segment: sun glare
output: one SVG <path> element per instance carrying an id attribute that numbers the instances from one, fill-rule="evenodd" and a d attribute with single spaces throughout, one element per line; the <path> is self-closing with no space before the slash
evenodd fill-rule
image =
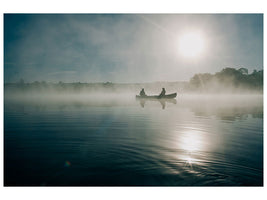
<path id="1" fill-rule="evenodd" d="M 203 36 L 200 32 L 190 32 L 183 34 L 179 39 L 179 53 L 182 55 L 187 58 L 196 58 L 200 56 L 204 52 L 205 46 L 205 40 Z"/>

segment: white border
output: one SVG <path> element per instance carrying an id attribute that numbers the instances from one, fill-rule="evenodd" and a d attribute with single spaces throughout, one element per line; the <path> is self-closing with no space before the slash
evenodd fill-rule
<path id="1" fill-rule="evenodd" d="M 264 0 L 216 0 L 217 1 L 211 0 L 179 0 L 181 1 L 173 0 L 111 0 L 77 0 L 73 1 L 67 0 L 41 0 L 37 1 L 31 0 L 4 0 L 3 6 L 0 6 L 3 13 L 73 13 L 264 13 Z"/>
<path id="2" fill-rule="evenodd" d="M 151 1 L 137 0 L 132 1 L 122 0 L 97 0 L 93 1 L 79 0 L 72 1 L 66 0 L 62 1 L 48 0 L 43 1 L 25 0 L 2 0 L 0 6 L 1 14 L 1 24 L 2 30 L 0 35 L 2 47 L 3 47 L 3 13 L 264 13 L 266 7 L 263 0 L 243 1 L 224 0 L 220 1 L 210 0 L 187 0 L 183 1 L 171 0 L 166 0 L 162 1 L 156 0 Z M 37 187 L 33 188 L 29 187 L 3 187 L 3 151 L 0 157 L 1 162 L 0 171 L 1 169 L 0 177 L 2 181 L 0 190 L 1 199 L 54 199 L 131 199 L 161 199 L 207 199 L 205 200 L 214 199 L 224 200 L 227 199 L 262 199 L 266 192 L 265 187 L 174 187 L 64 187 Z M 1 74 L 0 78 L 2 83 L 0 89 L 3 95 L 3 70 L 1 70 Z M 3 131 L 3 113 L 0 118 L 1 124 L 1 134 Z M 1 48 L 1 53 L 2 69 L 3 69 L 3 48 Z M 3 112 L 3 98 L 1 98 L 1 111 Z M 0 143 L 0 149 L 3 149 L 3 138 Z M 266 177 L 263 182 L 266 183 Z M 266 160 L 266 155 L 263 159 Z"/>

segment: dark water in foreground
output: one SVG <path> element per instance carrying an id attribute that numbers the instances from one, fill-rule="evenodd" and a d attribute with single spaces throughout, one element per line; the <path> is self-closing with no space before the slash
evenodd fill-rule
<path id="1" fill-rule="evenodd" d="M 11 186 L 143 186 L 263 186 L 263 107 L 262 96 L 237 96 L 229 97 L 224 100 L 220 97 L 179 96 L 176 102 L 161 102 L 155 101 L 139 102 L 130 96 L 124 99 L 116 98 L 77 98 L 48 99 L 39 98 L 28 100 L 17 100 L 5 98 L 4 117 L 4 185 Z"/>

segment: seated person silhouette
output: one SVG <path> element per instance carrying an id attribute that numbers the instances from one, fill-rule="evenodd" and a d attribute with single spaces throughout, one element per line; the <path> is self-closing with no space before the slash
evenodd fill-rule
<path id="1" fill-rule="evenodd" d="M 164 87 L 163 89 L 162 87 L 162 90 L 159 96 L 160 98 L 164 96 L 166 92 Z"/>
<path id="2" fill-rule="evenodd" d="M 142 90 L 140 92 L 140 96 L 142 97 L 146 96 L 144 89 L 143 87 Z"/>

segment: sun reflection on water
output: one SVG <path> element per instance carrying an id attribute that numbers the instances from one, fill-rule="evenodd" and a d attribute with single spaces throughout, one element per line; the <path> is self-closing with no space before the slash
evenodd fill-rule
<path id="1" fill-rule="evenodd" d="M 185 166 L 188 167 L 193 168 L 193 164 L 195 163 L 195 159 L 191 157 L 191 155 L 187 156 L 184 157 Z"/>
<path id="2" fill-rule="evenodd" d="M 194 165 L 199 165 L 200 163 L 199 159 L 197 159 L 203 152 L 207 150 L 208 145 L 208 141 L 207 134 L 205 134 L 205 132 L 192 128 L 189 130 L 187 130 L 179 134 L 178 133 L 177 144 L 178 148 L 180 149 L 185 153 L 180 154 L 178 158 L 183 162 L 185 167 L 189 167 L 191 171 L 192 170 Z"/>
<path id="3" fill-rule="evenodd" d="M 193 130 L 191 131 L 186 132 L 181 136 L 180 141 L 180 145 L 179 143 L 180 148 L 190 153 L 192 152 L 201 151 L 203 150 L 204 146 L 204 142 L 203 133 L 199 131 Z"/>

